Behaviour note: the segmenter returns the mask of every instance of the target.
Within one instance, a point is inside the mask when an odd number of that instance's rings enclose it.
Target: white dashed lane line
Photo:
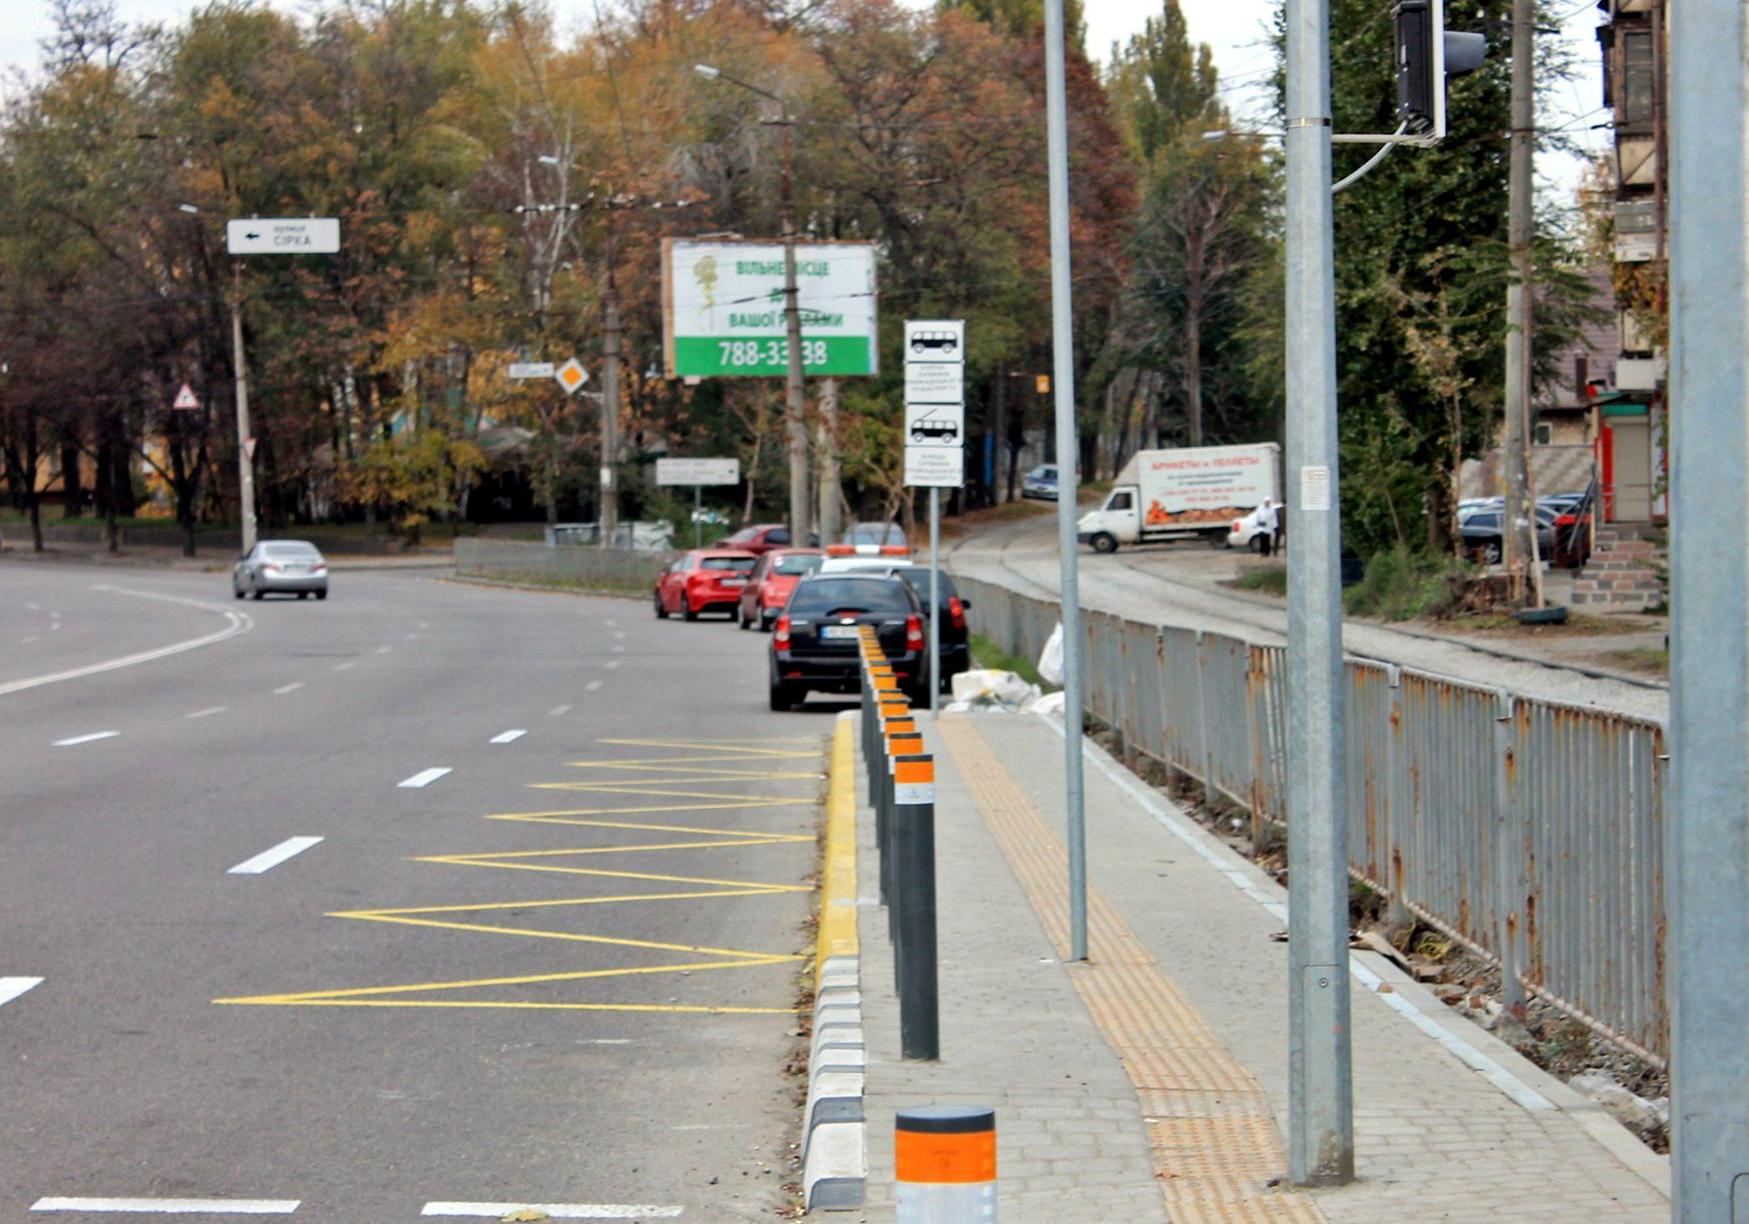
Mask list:
[[[285,695],[296,691],[306,686],[303,682],[293,682],[274,689],[273,695]]]
[[[185,719],[190,720],[196,720],[216,715],[225,712],[227,708],[225,706],[204,708],[185,715]]]
[[[527,1218],[611,1220],[677,1219],[683,1212],[683,1207],[640,1204],[621,1204],[481,1202],[428,1202],[420,1214],[427,1217],[440,1216],[496,1219],[514,1218],[513,1213],[525,1211],[538,1214]]]
[[[61,739],[53,742],[54,747],[69,747],[119,737],[121,733],[116,730],[105,730]]]
[[[392,646],[384,645],[376,649],[375,653],[379,655],[386,655],[392,651]]]
[[[571,704],[563,704],[552,708],[549,712],[550,716],[556,717],[565,715],[574,708]]]
[[[294,836],[228,869],[228,874],[261,874],[299,854],[324,840],[322,836]]]
[[[333,670],[337,672],[345,671],[351,669],[356,666],[356,661],[347,661],[334,666]]]
[[[432,767],[421,771],[403,780],[397,784],[399,788],[422,788],[452,772],[450,767]]]
[[[493,744],[507,744],[521,738],[527,734],[526,729],[511,729],[503,732],[491,738],[489,742]]]
[[[594,692],[600,689],[603,685],[604,681],[597,679],[588,682],[585,687],[586,692]]]
[[[177,1198],[44,1197],[31,1207],[32,1212],[71,1212],[121,1214],[285,1215],[293,1214],[300,1205],[300,1200]]]
[[[0,1005],[3,1005],[23,995],[44,981],[42,977],[10,976],[0,978]]]

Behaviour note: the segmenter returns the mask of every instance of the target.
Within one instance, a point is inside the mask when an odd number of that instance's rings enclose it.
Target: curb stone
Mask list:
[[[856,821],[852,712],[839,715],[832,740],[825,854],[819,922],[808,1095],[803,1115],[803,1189],[805,1210],[849,1210],[861,1207],[866,1199],[866,1124],[863,1103],[866,1061],[860,990],[860,953],[857,930]]]

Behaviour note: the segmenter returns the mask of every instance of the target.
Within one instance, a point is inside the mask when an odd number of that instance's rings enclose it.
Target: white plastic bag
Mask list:
[[[1062,627],[1060,621],[1054,629],[1042,652],[1037,665],[1037,670],[1042,679],[1053,685],[1062,685],[1064,676],[1064,655]]]

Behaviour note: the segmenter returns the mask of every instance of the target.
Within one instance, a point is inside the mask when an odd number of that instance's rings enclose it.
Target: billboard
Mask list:
[[[784,249],[780,242],[663,240],[663,309],[665,366],[669,377],[785,377],[788,355],[784,292]],[[797,242],[796,255],[803,369],[807,376],[864,376],[878,374],[876,272],[873,244]]]

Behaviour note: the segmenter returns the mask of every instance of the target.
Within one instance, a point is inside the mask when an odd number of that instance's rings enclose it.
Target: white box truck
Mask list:
[[[1101,507],[1079,518],[1076,537],[1104,554],[1115,551],[1120,545],[1204,536],[1217,546],[1225,545],[1234,520],[1248,514],[1268,498],[1281,502],[1281,450],[1276,442],[1229,446],[1211,446],[1139,452],[1126,464]]]

